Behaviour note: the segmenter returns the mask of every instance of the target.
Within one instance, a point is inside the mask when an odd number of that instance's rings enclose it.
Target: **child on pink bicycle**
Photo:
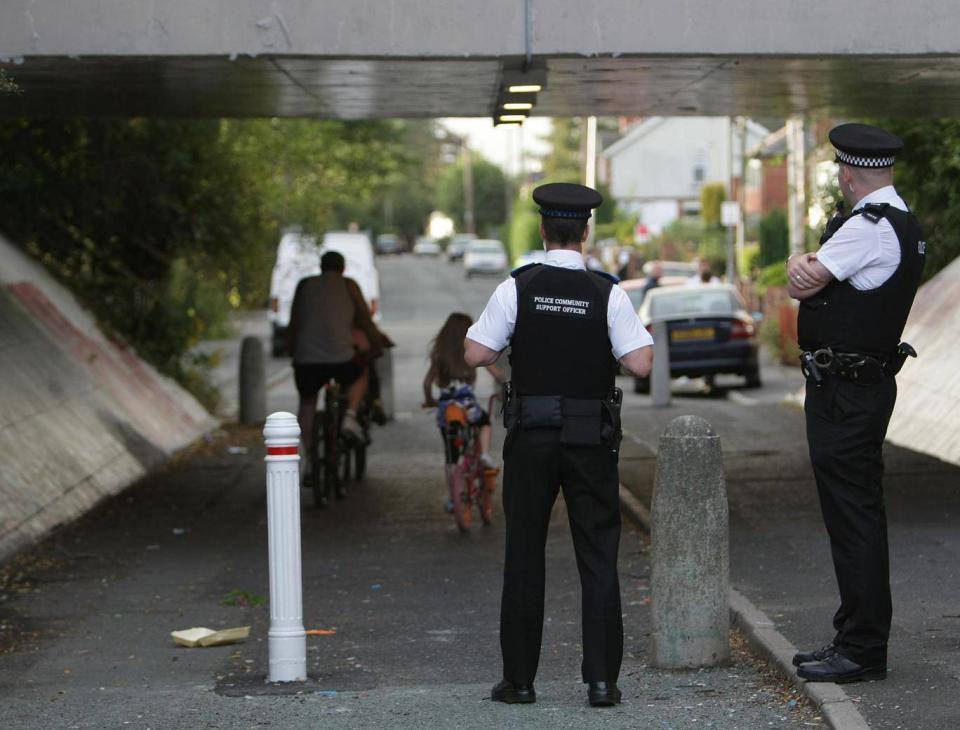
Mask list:
[[[489,415],[478,403],[473,390],[477,375],[476,368],[468,366],[464,359],[464,341],[467,330],[473,323],[472,317],[463,313],[454,313],[449,316],[432,343],[429,358],[430,365],[423,382],[424,396],[423,408],[437,407],[437,422],[442,434],[446,426],[445,420],[448,404],[455,403],[462,407],[466,415],[467,423],[478,427],[481,450],[480,460],[485,467],[496,468],[496,463],[489,453],[492,433]],[[486,368],[498,382],[503,382],[503,372],[492,364]],[[456,462],[456,455],[447,453],[447,464]],[[433,385],[440,389],[439,400],[433,397]]]

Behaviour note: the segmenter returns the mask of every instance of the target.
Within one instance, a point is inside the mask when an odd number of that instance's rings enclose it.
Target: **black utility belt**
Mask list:
[[[615,387],[609,399],[580,399],[557,396],[510,395],[505,410],[505,425],[508,429],[515,426],[521,429],[559,429],[561,443],[568,445],[612,445],[616,452],[619,445],[620,433],[620,407],[622,392]]]
[[[894,376],[900,370],[907,355],[898,351],[898,355],[892,359],[883,359],[861,353],[837,352],[829,348],[822,348],[814,351],[803,351],[800,356],[801,368],[806,378],[817,385],[821,385],[825,376],[833,376],[862,385],[872,385],[880,382],[885,378]]]

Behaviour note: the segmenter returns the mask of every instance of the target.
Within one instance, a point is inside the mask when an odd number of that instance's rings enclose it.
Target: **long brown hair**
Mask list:
[[[430,362],[437,384],[441,387],[448,386],[452,380],[460,380],[471,383],[476,379],[476,370],[466,364],[464,357],[464,341],[468,329],[474,322],[469,315],[460,312],[450,314],[432,343],[430,354]]]

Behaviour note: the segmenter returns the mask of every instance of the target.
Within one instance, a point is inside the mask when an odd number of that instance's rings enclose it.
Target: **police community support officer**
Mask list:
[[[621,700],[616,684],[622,659],[623,635],[617,561],[620,532],[617,460],[619,437],[619,391],[614,390],[618,359],[634,376],[648,375],[652,360],[652,338],[640,323],[624,291],[606,274],[586,271],[580,245],[586,240],[591,210],[603,203],[599,192],[580,185],[557,183],[540,186],[532,193],[542,215],[541,234],[547,250],[545,262],[520,268],[494,292],[479,320],[468,330],[465,348],[467,362],[474,366],[490,364],[511,344],[512,388],[506,408],[508,432],[504,447],[504,507],[507,534],[500,632],[504,679],[493,688],[492,699],[510,704],[535,702],[534,680],[540,655],[544,605],[544,552],[551,510],[561,486],[567,506],[581,580],[583,648],[582,677],[589,684],[588,699],[593,706],[612,706]]]
[[[798,675],[809,680],[845,682],[885,678],[891,614],[886,517],[881,483],[883,470],[882,446],[896,397],[895,375],[909,354],[916,354],[900,338],[921,278],[926,247],[919,224],[892,186],[892,164],[903,145],[899,138],[877,127],[846,123],[831,130],[830,141],[836,149],[840,190],[853,212],[831,219],[817,253],[796,255],[787,261],[791,296],[800,300],[799,339],[807,382],[805,407],[808,445],[840,591],[840,606],[833,619],[835,637],[821,649],[795,655]]]

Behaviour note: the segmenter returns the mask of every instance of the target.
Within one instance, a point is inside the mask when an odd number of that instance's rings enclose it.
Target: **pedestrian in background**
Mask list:
[[[590,212],[603,202],[599,193],[585,186],[557,183],[538,187],[532,195],[542,214],[541,233],[547,251],[545,262],[520,268],[494,292],[479,320],[468,330],[465,345],[467,363],[474,366],[492,364],[510,344],[512,375],[505,412],[504,475],[503,499],[506,522],[506,548],[500,626],[503,678],[492,690],[492,700],[509,703],[535,702],[534,682],[540,655],[544,609],[545,547],[551,511],[559,490],[563,489],[581,578],[583,644],[582,680],[589,685],[588,700],[592,706],[611,706],[621,701],[617,682],[623,653],[623,631],[617,563],[620,533],[617,458],[620,434],[620,394],[614,383],[619,361],[628,372],[644,378],[651,370],[653,341],[637,317],[626,294],[609,275],[585,270],[581,247],[587,237]]]
[[[839,165],[838,184],[851,213],[834,217],[828,224],[817,253],[795,255],[788,260],[789,294],[801,302],[798,325],[802,364],[807,378],[805,408],[808,444],[840,593],[840,605],[833,619],[835,637],[823,648],[794,656],[799,676],[811,681],[849,682],[885,678],[892,611],[889,580],[887,529],[882,486],[883,463],[882,448],[897,393],[895,376],[913,349],[899,341],[921,279],[926,247],[919,224],[893,186],[892,166],[903,145],[899,138],[877,127],[846,123],[829,132]]]

